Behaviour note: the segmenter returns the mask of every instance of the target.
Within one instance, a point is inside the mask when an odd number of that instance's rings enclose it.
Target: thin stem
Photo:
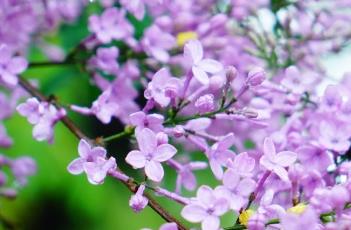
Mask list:
[[[175,222],[180,230],[187,230],[187,228],[177,219],[173,216],[166,210],[152,197],[146,193],[145,196],[149,200],[148,205],[164,219],[168,222]],[[46,101],[51,103],[58,108],[62,108],[59,104],[51,101],[44,95],[34,87],[26,80],[19,76],[19,84],[27,91],[33,96],[37,98],[42,101]],[[61,122],[79,139],[85,139],[90,140],[68,117],[61,118]],[[135,180],[131,179],[127,181],[123,180],[120,180],[131,192],[136,193],[137,191],[138,184],[133,181]]]
[[[59,66],[66,66],[75,65],[75,63],[69,62],[63,61],[65,62],[38,62],[30,63],[28,68],[44,67]]]

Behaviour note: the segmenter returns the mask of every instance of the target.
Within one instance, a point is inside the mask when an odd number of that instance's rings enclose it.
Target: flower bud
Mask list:
[[[261,84],[266,78],[266,74],[263,68],[257,67],[253,69],[248,73],[248,76],[246,80],[246,84],[250,86],[257,86]]]
[[[180,125],[175,126],[172,130],[172,134],[175,136],[173,137],[179,138],[183,136],[185,132],[184,128]]]
[[[238,72],[236,68],[233,66],[228,66],[226,70],[226,76],[227,82],[231,83],[237,76]]]
[[[206,94],[197,99],[195,103],[195,106],[201,114],[213,111],[215,108],[214,100],[214,96],[211,94]]]
[[[168,143],[168,136],[167,134],[163,132],[160,132],[156,134],[157,144],[158,145],[160,145]]]
[[[148,203],[148,199],[142,195],[145,189],[145,185],[140,185],[134,196],[133,194],[129,202],[130,207],[134,210],[133,211],[137,213],[141,211],[145,208]]]

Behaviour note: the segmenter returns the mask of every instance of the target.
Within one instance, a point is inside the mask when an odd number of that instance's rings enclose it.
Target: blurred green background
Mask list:
[[[77,149],[78,141],[62,124],[58,124],[55,129],[55,142],[52,146],[44,142],[36,142],[32,137],[32,126],[22,117],[17,114],[4,122],[9,134],[14,140],[14,146],[9,149],[0,149],[1,153],[14,157],[26,155],[32,156],[36,160],[38,167],[37,173],[29,179],[29,184],[19,192],[18,198],[11,200],[0,198],[0,214],[21,229],[82,229],[87,230],[138,229],[145,228],[158,229],[164,222],[149,206],[141,214],[136,214],[129,208],[128,204],[131,193],[118,181],[108,178],[103,185],[95,186],[88,183],[85,175],[73,176],[67,172],[66,167],[72,160],[78,156]],[[100,94],[97,88],[89,84],[89,77],[75,66],[62,66],[58,67],[49,67],[31,68],[23,75],[28,79],[36,79],[39,83],[41,91],[46,95],[55,94],[62,103],[90,106],[92,101]],[[57,31],[53,31],[46,35],[45,39],[64,48],[67,53],[71,50],[88,34],[87,27],[87,16],[102,11],[97,5],[91,4],[74,24],[60,26]],[[69,117],[90,137],[107,136],[121,131],[122,127],[118,121],[114,121],[106,127],[94,118],[69,113]],[[109,152],[117,159],[119,167],[129,174],[136,177],[140,176],[124,163],[124,159],[130,148],[129,143],[125,140],[111,142],[107,147]],[[174,191],[175,185],[175,172],[165,165],[166,175],[162,186]],[[160,196],[157,200],[173,214],[179,217],[181,206]],[[212,174],[207,170],[196,173],[200,183],[216,184]],[[29,54],[29,61],[34,62],[44,61],[46,57],[33,45]],[[150,23],[148,18],[141,22],[133,21],[137,28],[139,37],[144,27]],[[233,221],[233,216],[229,214],[224,217],[223,226],[230,226]],[[185,193],[189,196],[193,193]]]

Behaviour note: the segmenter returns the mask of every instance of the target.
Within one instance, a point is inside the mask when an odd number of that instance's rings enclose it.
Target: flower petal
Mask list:
[[[83,163],[85,162],[83,159],[79,158],[75,159],[67,166],[67,169],[71,174],[76,175],[80,174],[84,171],[83,167]]]
[[[286,182],[290,181],[289,180],[287,171],[282,167],[277,165],[273,168],[273,171],[276,175],[280,177],[280,179]]]
[[[12,58],[10,62],[9,62],[7,67],[8,71],[12,73],[13,74],[18,74],[22,72],[27,68],[28,64],[28,62],[22,57],[16,57]]]
[[[148,162],[147,162],[145,166],[145,172],[147,176],[150,180],[152,180],[156,182],[160,182],[163,178],[164,174],[164,171],[162,165],[158,162],[152,160]]]
[[[268,137],[264,139],[263,150],[264,154],[272,161],[274,161],[276,153],[275,147],[272,139]]]
[[[213,191],[209,186],[203,185],[198,189],[198,190],[196,194],[199,201],[206,206],[211,206],[211,205],[215,199],[215,197]]]
[[[223,185],[231,190],[236,188],[236,187],[239,183],[240,179],[239,175],[233,169],[229,169],[224,173],[223,178]]]
[[[194,76],[200,83],[204,85],[208,85],[210,81],[209,82],[209,78],[207,74],[207,73],[200,68],[195,66],[192,67],[192,72]]]
[[[218,230],[220,226],[220,222],[219,218],[211,215],[210,215],[208,216],[204,219],[204,220],[201,225],[202,229],[203,230]]]
[[[219,62],[212,59],[203,59],[196,65],[206,72],[212,74],[220,72],[222,69],[223,71],[223,65]]]
[[[170,159],[176,154],[177,150],[176,148],[169,144],[163,144],[157,147],[153,157],[153,160],[160,162],[162,162]]]
[[[157,146],[157,141],[156,136],[154,133],[154,132],[147,128],[145,128],[138,132],[136,133],[136,137],[139,147],[140,150],[144,153],[153,153],[155,150]]]
[[[79,143],[78,148],[79,155],[83,158],[87,158],[91,150],[89,143],[86,140],[82,139],[81,139]]]
[[[284,151],[280,152],[276,155],[275,160],[276,163],[283,167],[287,167],[293,164],[297,159],[297,154],[295,152],[287,151]]]
[[[214,206],[214,213],[216,216],[220,216],[227,212],[229,208],[229,204],[227,199],[223,198],[220,198],[216,200]]]
[[[127,156],[126,157],[126,162],[131,165],[135,168],[141,168],[145,167],[146,161],[145,155],[141,152],[136,150],[129,152]]]
[[[182,217],[189,221],[189,222],[196,223],[200,222],[205,219],[208,215],[206,211],[202,206],[195,204],[191,204],[184,207],[181,212]]]
[[[197,40],[192,40],[188,42],[187,42],[184,47],[184,56],[192,60],[194,64],[195,63],[198,63],[203,57],[203,48],[201,42]]]

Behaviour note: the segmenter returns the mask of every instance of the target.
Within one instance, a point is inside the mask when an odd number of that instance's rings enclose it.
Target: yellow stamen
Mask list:
[[[182,46],[187,42],[191,40],[194,40],[198,38],[198,36],[196,32],[190,31],[186,31],[188,32],[182,32],[178,33],[177,38],[177,44],[178,46]]]
[[[305,210],[307,206],[307,205],[303,203],[299,203],[301,204],[298,204],[288,209],[287,212],[292,213],[298,214],[302,214]]]
[[[244,211],[239,215],[239,219],[240,223],[246,226],[247,226],[248,222],[250,218],[254,213],[254,211],[250,209]]]

